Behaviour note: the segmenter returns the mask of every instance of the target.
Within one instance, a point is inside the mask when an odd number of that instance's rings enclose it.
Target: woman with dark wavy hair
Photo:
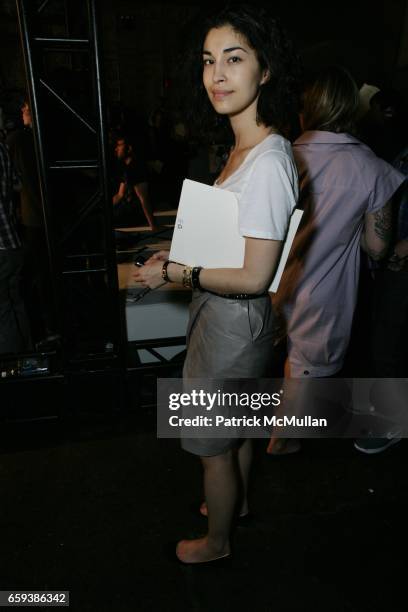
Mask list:
[[[286,136],[290,136],[292,128],[296,126],[299,108],[300,66],[299,59],[293,49],[293,45],[279,21],[263,8],[241,5],[227,7],[214,16],[208,16],[200,28],[201,32],[197,37],[188,59],[190,94],[188,111],[194,125],[205,134],[212,128],[222,125],[230,124],[228,114],[219,113],[206,93],[206,88],[203,78],[202,67],[196,59],[201,57],[203,41],[202,32],[207,32],[213,28],[220,28],[228,24],[235,31],[243,36],[255,52],[261,69],[268,71],[268,78],[259,89],[256,112],[257,121],[275,129]]]
[[[296,205],[298,179],[290,144],[282,134],[286,131],[297,108],[297,63],[289,42],[280,25],[263,9],[250,6],[235,5],[204,21],[196,50],[193,74],[193,107],[202,127],[209,126],[216,116],[229,121],[235,139],[228,159],[214,186],[232,192],[237,196],[240,234],[245,238],[245,255],[242,269],[200,269],[169,262],[167,252],[161,252],[152,257],[134,276],[145,285],[154,288],[164,281],[181,283],[193,289],[187,345],[187,353],[183,374],[185,379],[197,378],[206,379],[259,378],[265,375],[271,359],[274,341],[274,316],[267,291],[275,271],[291,214]],[[208,515],[208,532],[205,537],[179,542],[176,551],[178,559],[185,563],[212,562],[230,556],[230,531],[235,512],[242,516],[248,514],[247,483],[251,458],[250,442],[234,438],[198,439],[185,439],[181,441],[184,449],[200,456],[204,470],[205,503],[201,507],[202,514]]]

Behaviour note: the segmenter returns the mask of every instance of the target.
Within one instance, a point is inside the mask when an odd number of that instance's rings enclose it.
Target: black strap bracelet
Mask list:
[[[166,260],[163,264],[161,273],[162,277],[165,282],[172,282],[168,276],[167,269],[168,265],[173,262],[169,260]]]
[[[199,278],[202,267],[193,267],[191,275],[191,283],[192,289],[201,289],[200,281]]]

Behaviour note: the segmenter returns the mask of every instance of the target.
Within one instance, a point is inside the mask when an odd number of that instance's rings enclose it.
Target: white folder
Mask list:
[[[239,233],[238,222],[238,203],[235,194],[226,190],[185,179],[183,185],[174,230],[169,258],[173,261],[191,266],[201,266],[205,268],[241,268],[244,260],[245,240]],[[303,212],[296,209],[292,215],[278,266],[269,291],[276,292],[290,251],[291,246],[300,222]]]

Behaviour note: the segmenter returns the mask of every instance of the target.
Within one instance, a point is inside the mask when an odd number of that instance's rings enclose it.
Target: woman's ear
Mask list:
[[[267,69],[266,68],[263,72],[262,77],[260,84],[260,85],[264,85],[265,83],[269,81],[270,77],[270,71]]]

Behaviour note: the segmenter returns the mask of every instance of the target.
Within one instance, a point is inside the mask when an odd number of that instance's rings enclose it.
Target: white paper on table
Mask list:
[[[191,266],[200,266],[208,268],[241,268],[244,260],[245,240],[239,233],[238,222],[238,203],[235,194],[229,191],[186,179],[183,184],[174,230],[169,258],[173,261],[187,264]],[[303,211],[295,210],[291,217],[290,223],[277,269],[269,290],[276,293]]]

